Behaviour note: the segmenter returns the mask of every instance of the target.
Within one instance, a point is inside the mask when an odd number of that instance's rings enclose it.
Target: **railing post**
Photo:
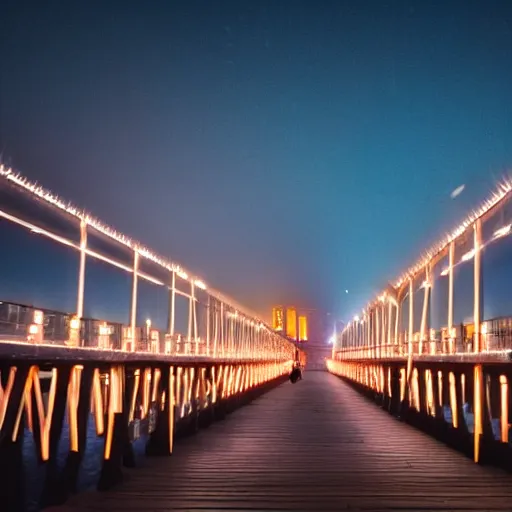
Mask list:
[[[398,299],[398,296],[397,298],[396,308],[395,325],[395,334],[394,332],[395,340],[395,345],[400,348],[398,348],[398,354],[401,355],[402,353],[402,349],[399,338],[399,325],[401,314],[401,303]]]
[[[224,335],[224,330],[225,324],[224,326],[225,321],[224,316],[224,304],[222,301],[220,304],[220,341],[221,349],[220,351],[223,356],[225,354]]]
[[[188,313],[187,336],[187,348],[186,352],[189,353],[192,336],[193,322],[193,285],[192,280],[191,278],[190,285],[190,289],[189,304]]]
[[[380,305],[377,305],[375,309],[375,328],[376,350],[376,358],[379,358],[381,354],[380,355],[381,349],[381,328],[380,330],[381,322]]]
[[[393,356],[392,339],[392,329],[391,325],[392,321],[392,309],[393,305],[391,300],[392,299],[388,298],[388,311],[387,332],[387,338],[388,352],[389,356]]]
[[[83,218],[80,223],[80,255],[79,268],[78,281],[77,304],[76,314],[79,320],[83,318],[84,303],[85,275],[86,258],[87,238],[87,226],[86,222]]]
[[[197,311],[196,306],[195,287],[195,283],[191,280],[192,309],[193,317],[193,335],[194,339],[195,355],[198,355],[199,349],[199,344],[197,328]]]
[[[137,300],[138,280],[139,258],[139,254],[136,248],[134,251],[133,274],[132,285],[131,306],[130,315],[130,332],[131,344],[130,351],[134,352],[136,348],[136,331],[137,309]]]
[[[206,308],[206,356],[208,357],[210,354],[210,326],[211,314],[210,316],[211,298],[209,294],[208,293],[208,298]]]
[[[410,381],[412,373],[413,346],[414,326],[414,296],[413,279],[412,275],[409,279],[409,305],[408,346],[407,376],[407,386],[406,388],[409,394],[410,392]]]
[[[428,305],[430,289],[430,277],[428,264],[425,269],[425,276],[424,297],[422,313],[420,332],[420,354],[424,353],[423,352],[423,345],[426,341],[427,321],[429,311],[428,310]]]
[[[481,250],[482,236],[481,219],[477,219],[474,224],[474,344],[473,351],[477,353],[482,350],[481,343],[481,283]]]
[[[216,299],[214,302],[214,329],[213,350],[213,357],[217,357],[217,349],[219,334],[219,314],[220,314],[218,301]]]
[[[170,301],[169,307],[168,324],[168,333],[173,337],[175,330],[175,315],[176,285],[176,272],[174,269],[171,273],[171,285],[169,301]]]
[[[448,320],[447,325],[449,341],[449,352],[452,353],[453,339],[453,312],[454,308],[453,304],[454,298],[454,267],[455,245],[454,241],[451,241],[449,248],[449,264],[448,275],[449,279],[448,288]]]
[[[380,307],[381,315],[381,353],[380,357],[382,358],[387,356],[387,349],[388,351],[387,342],[387,307],[384,301]]]

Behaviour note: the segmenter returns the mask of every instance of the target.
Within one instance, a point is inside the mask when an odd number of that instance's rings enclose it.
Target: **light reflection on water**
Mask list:
[[[24,464],[25,490],[25,512],[39,512],[39,501],[42,494],[46,473],[46,464],[38,462],[37,451],[32,432],[25,428],[22,448]],[[97,436],[94,422],[94,418],[91,414],[88,419],[85,452],[79,470],[77,488],[78,492],[94,489],[100,476],[103,458],[104,438]],[[58,447],[56,460],[59,474],[61,474],[65,466],[69,449],[69,427],[65,419],[63,425],[62,432]],[[148,436],[143,436],[132,443],[137,465],[142,465]]]

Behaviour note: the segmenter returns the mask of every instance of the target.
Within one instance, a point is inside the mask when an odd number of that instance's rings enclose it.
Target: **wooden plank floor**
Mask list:
[[[380,511],[452,511],[512,511],[512,476],[496,469],[479,466],[424,434],[394,419],[381,409],[365,400],[337,377],[324,372],[310,372],[296,385],[287,383],[232,414],[225,420],[178,444],[172,458],[149,459],[145,467],[129,471],[129,481],[109,492],[78,495],[64,507],[54,510],[93,511],[256,510],[318,511],[323,510]]]

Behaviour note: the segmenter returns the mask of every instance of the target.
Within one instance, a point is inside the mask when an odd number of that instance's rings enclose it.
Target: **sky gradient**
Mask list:
[[[136,2],[29,2],[8,2],[0,8],[0,151],[3,161],[79,205],[83,205],[105,221],[192,269],[209,283],[267,315],[272,304],[283,302],[326,309],[349,319],[369,298],[416,258],[421,250],[464,216],[469,207],[486,196],[499,177],[512,165],[512,3],[507,1],[325,1],[279,0]],[[464,193],[451,201],[450,191],[466,183]]]

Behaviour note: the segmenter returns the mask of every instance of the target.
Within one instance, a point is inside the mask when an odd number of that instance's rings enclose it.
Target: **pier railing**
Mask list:
[[[276,332],[256,314],[220,292],[178,264],[108,226],[88,213],[64,201],[47,190],[0,165],[0,221],[16,233],[24,236],[37,256],[38,243],[45,242],[66,248],[66,257],[74,259],[78,272],[72,286],[76,286],[76,308],[71,312],[47,311],[43,302],[36,307],[24,305],[32,301],[20,300],[21,304],[14,304],[8,289],[0,290],[0,349],[6,352],[8,343],[47,347],[61,346],[70,349],[93,349],[119,352],[245,360],[269,360],[286,361],[294,358],[296,349],[294,344]],[[130,276],[131,285],[128,297],[122,297],[129,306],[120,319],[126,317],[126,323],[116,322],[109,318],[99,320],[86,317],[88,298],[85,292],[89,276],[89,265],[94,262],[100,262],[115,272]],[[162,296],[166,318],[158,322],[151,315],[141,320],[140,288],[144,285],[162,306]],[[9,238],[3,233],[2,248],[9,247]],[[107,291],[109,282],[100,284]]]

